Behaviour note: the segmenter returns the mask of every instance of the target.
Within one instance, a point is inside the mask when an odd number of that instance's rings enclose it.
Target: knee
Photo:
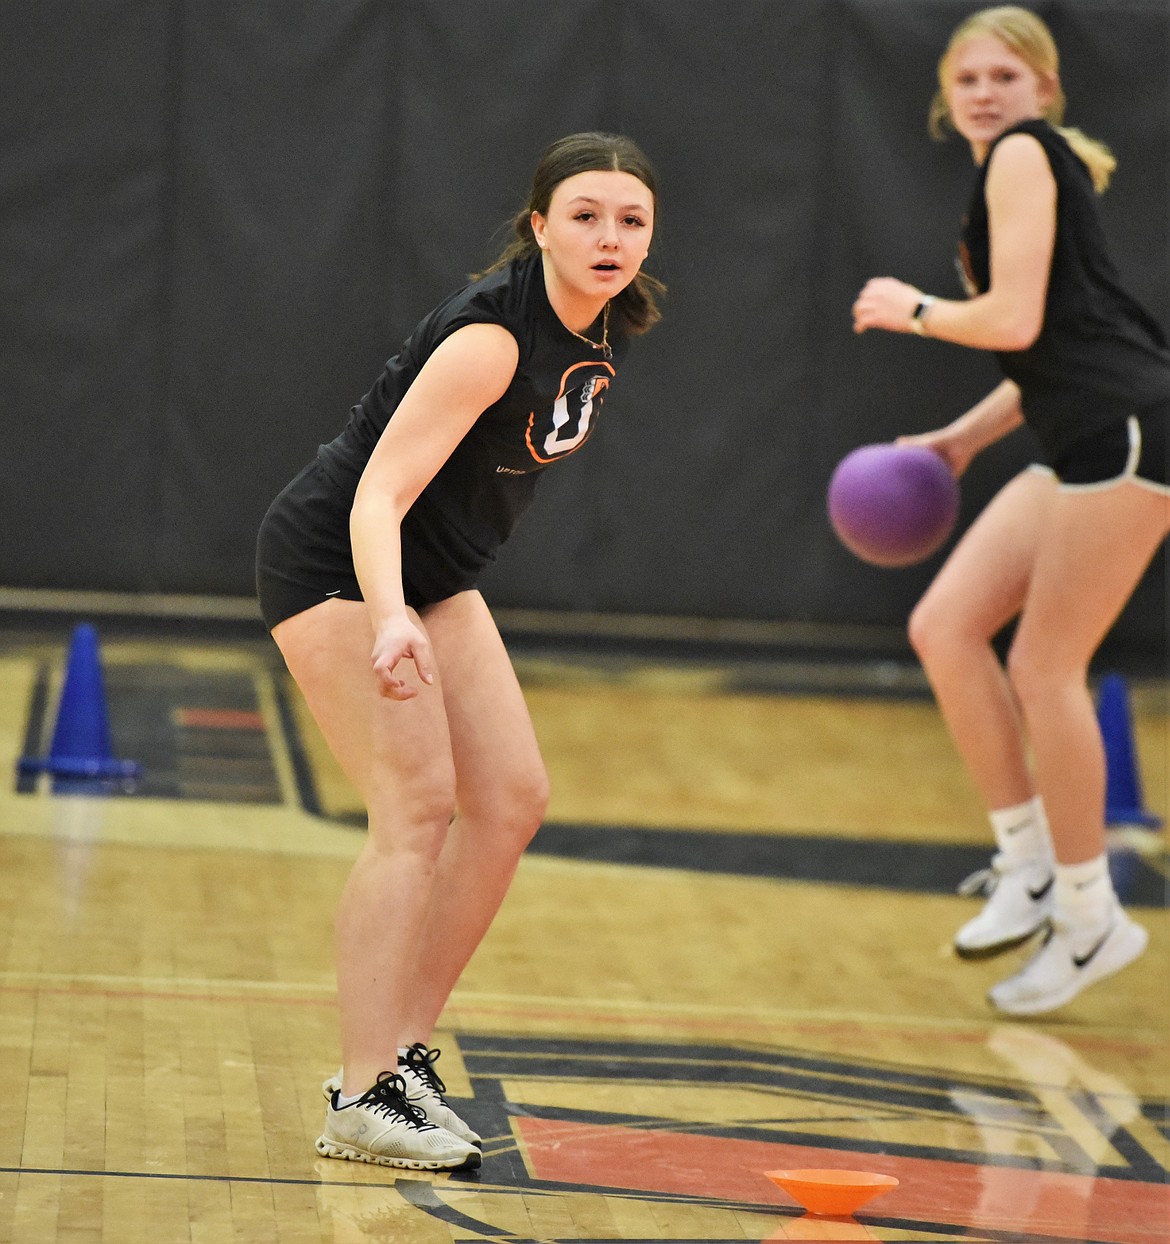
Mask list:
[[[461,813],[504,833],[522,849],[535,834],[546,817],[550,795],[549,781],[543,765],[537,764],[498,774],[490,784],[480,786],[469,799],[461,805]]]
[[[930,650],[933,633],[933,620],[930,613],[925,607],[925,601],[920,601],[910,614],[907,626],[907,634],[911,647],[921,661],[925,664],[927,655]]]
[[[368,801],[371,849],[389,855],[410,854],[423,868],[434,868],[447,837],[449,827],[455,815],[454,781],[437,776],[432,780],[419,780],[406,784],[389,785]]]
[[[963,675],[972,657],[985,651],[992,642],[995,632],[978,612],[967,607],[966,603],[954,593],[939,594],[929,590],[911,612],[907,627],[909,643],[927,671],[937,671],[942,675],[952,674]]]
[[[920,600],[911,613],[907,625],[907,635],[912,648],[924,666],[928,668],[957,642],[958,632],[947,610],[938,606],[929,594]]]
[[[499,802],[500,819],[507,821],[514,836],[526,846],[543,822],[548,808],[550,793],[548,777],[542,765],[537,765],[526,771],[512,776]]]
[[[1018,639],[1010,646],[1006,662],[1008,678],[1014,694],[1026,717],[1042,709],[1063,686],[1067,684],[1073,672],[1062,668],[1033,644],[1021,643]]]

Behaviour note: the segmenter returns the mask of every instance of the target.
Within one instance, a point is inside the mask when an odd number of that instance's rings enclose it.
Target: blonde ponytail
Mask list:
[[[1057,130],[1065,139],[1074,152],[1087,167],[1096,191],[1101,194],[1107,189],[1112,175],[1117,165],[1117,160],[1107,145],[1086,135],[1079,128],[1056,126]]]

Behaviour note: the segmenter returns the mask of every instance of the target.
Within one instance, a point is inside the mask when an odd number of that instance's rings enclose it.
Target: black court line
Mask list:
[[[278,675],[270,680],[289,759],[292,768],[300,805],[308,814],[320,817],[324,814],[314,777],[311,764],[301,738],[285,683]],[[364,828],[365,817],[361,820]]]
[[[541,827],[528,850],[534,853],[605,863],[678,868],[692,871],[877,888],[922,893],[952,893],[961,879],[988,865],[991,847],[880,840],[817,834],[771,834],[618,826],[603,826],[550,822]],[[1167,904],[1167,879],[1134,851],[1110,857],[1114,883],[1123,902],[1133,906],[1164,908]]]
[[[387,1183],[312,1179],[76,1169],[0,1166],[0,1174],[172,1181],[355,1189],[359,1187],[381,1187],[397,1191],[408,1204],[454,1226],[479,1231],[492,1244],[614,1244],[613,1237],[523,1237],[465,1215],[442,1202],[428,1182],[399,1178]],[[593,1186],[536,1181],[523,1188],[492,1185],[481,1188],[485,1192],[516,1195],[547,1194],[594,1194],[617,1195],[629,1199],[749,1212],[800,1222],[801,1211],[768,1203],[747,1203],[655,1193],[642,1194]],[[930,1231],[941,1239],[965,1239],[993,1244],[1073,1244],[1069,1237],[1000,1230],[867,1214],[858,1222],[868,1226],[903,1231]],[[635,1244],[751,1244],[751,1238],[639,1237]],[[446,1180],[476,1183],[475,1174],[454,1172]],[[1117,1244],[1104,1238],[1081,1238],[1074,1244]],[[476,1244],[472,1236],[464,1244]],[[768,1244],[765,1236],[758,1244]],[[932,1237],[919,1236],[923,1242]]]
[[[21,756],[27,757],[39,757],[46,742],[46,722],[48,713],[50,674],[48,663],[42,662],[38,664],[29,704]],[[15,788],[17,793],[26,794],[35,792],[38,786],[37,775],[22,773],[18,768]]]
[[[951,894],[965,877],[988,866],[993,847],[866,839],[836,835],[780,832],[774,833],[674,829],[655,827],[545,822],[527,849],[529,853],[599,863],[680,869],[688,871],[873,888],[901,892]],[[1167,877],[1135,850],[1121,850],[1110,854],[1110,866],[1117,895],[1127,906],[1160,909],[1170,905]],[[321,816],[320,805],[310,771],[303,767],[298,778],[304,809]],[[356,811],[327,815],[330,822],[366,829],[366,814]]]

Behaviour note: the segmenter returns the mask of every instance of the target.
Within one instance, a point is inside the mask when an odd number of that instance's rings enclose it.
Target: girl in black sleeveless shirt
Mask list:
[[[966,532],[911,616],[910,634],[956,745],[988,809],[998,849],[987,872],[970,879],[967,889],[987,895],[986,906],[955,935],[956,951],[967,959],[992,955],[1044,933],[1022,968],[990,991],[991,1004],[1008,1015],[1042,1014],[1064,1005],[1088,985],[1120,970],[1143,953],[1148,934],[1121,909],[1110,879],[1105,848],[1105,754],[1087,679],[1091,659],[1170,530],[1167,429],[1170,424],[1170,356],[1162,330],[1121,285],[1106,248],[1096,200],[1116,164],[1108,150],[1076,130],[1060,128],[1064,104],[1055,45],[1045,24],[1027,9],[1005,6],[978,12],[958,26],[939,64],[939,92],[932,106],[932,129],[947,122],[969,143],[979,172],[961,235],[960,256],[968,300],[940,300],[886,276],[868,282],[854,303],[854,328],[912,332],[995,353],[1006,379],[987,397],[942,430],[906,439],[935,449],[959,476],[978,452],[1027,421],[1049,459],[1008,482]],[[991,641],[1012,618],[1018,620],[1005,670],[997,660]]]
[[[656,208],[655,177],[640,149],[626,137],[585,132],[560,140],[546,151],[535,173],[529,204],[514,220],[516,239],[493,267],[426,316],[350,415],[347,425],[274,501],[258,535],[257,578],[263,616],[324,737],[366,804],[370,831],[344,889],[335,923],[342,1071],[325,1082],[326,1121],[316,1149],[326,1156],[418,1169],[479,1166],[479,1137],[447,1104],[428,1042],[457,978],[494,918],[524,849],[546,812],[547,778],[519,685],[476,581],[531,500],[540,471],[581,447],[591,435],[629,340],[656,322],[659,283],[639,271],[650,247]]]

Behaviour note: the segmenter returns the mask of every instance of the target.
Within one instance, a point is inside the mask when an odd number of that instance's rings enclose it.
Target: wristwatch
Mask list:
[[[934,296],[924,294],[916,306],[910,318],[910,329],[918,335],[926,335],[925,315],[937,300]]]

